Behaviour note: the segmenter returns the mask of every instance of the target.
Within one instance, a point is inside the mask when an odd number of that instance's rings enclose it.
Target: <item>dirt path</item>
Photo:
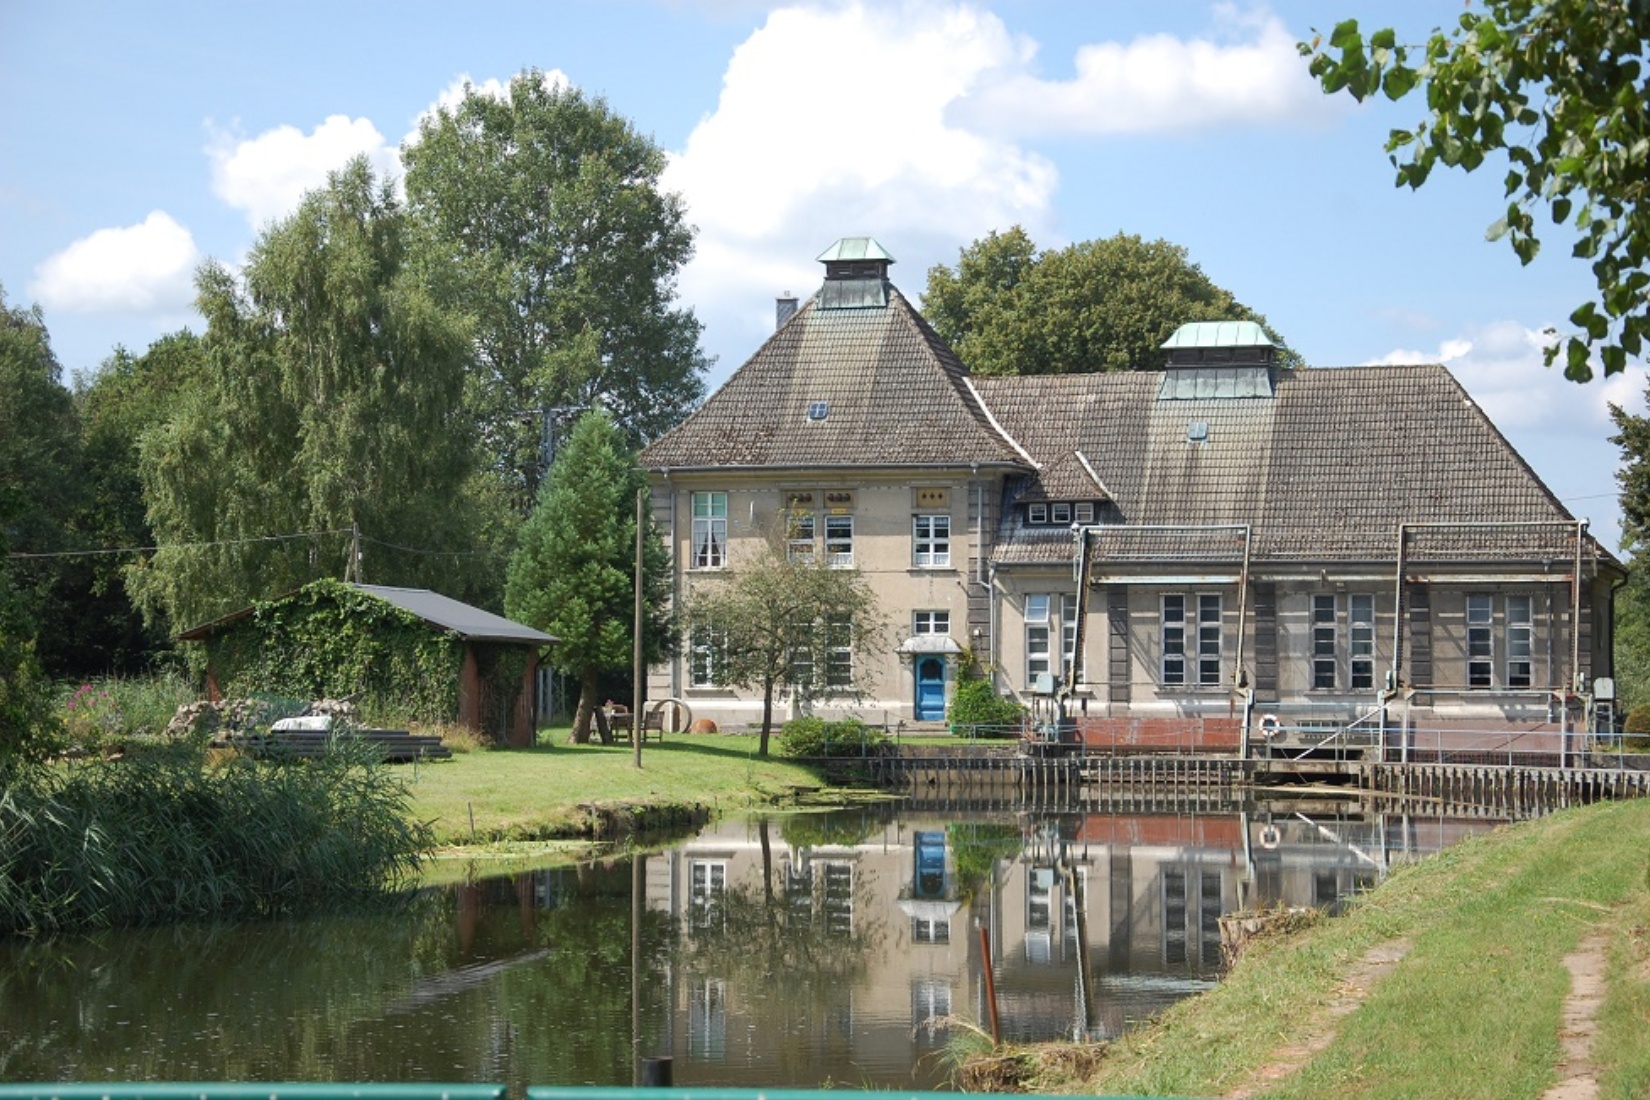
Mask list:
[[[1571,989],[1563,1007],[1560,1024],[1562,1058],[1559,1082],[1543,1094],[1542,1100],[1595,1100],[1599,1093],[1590,1056],[1597,1026],[1596,1017],[1604,995],[1609,929],[1602,929],[1587,936],[1563,962],[1571,976]],[[1310,1059],[1328,1047],[1336,1035],[1336,1023],[1356,1009],[1383,977],[1396,968],[1411,946],[1407,939],[1397,939],[1370,948],[1352,969],[1314,1028],[1301,1034],[1297,1042],[1274,1051],[1273,1059],[1255,1070],[1247,1079],[1225,1094],[1225,1100],[1247,1100],[1265,1093],[1306,1065]]]
[[[1225,1094],[1226,1100],[1245,1100],[1268,1092],[1282,1080],[1297,1072],[1313,1057],[1328,1047],[1335,1037],[1337,1023],[1359,1006],[1376,984],[1396,967],[1411,948],[1409,939],[1395,939],[1372,947],[1354,965],[1336,991],[1335,995],[1310,1030],[1303,1030],[1296,1042],[1276,1050],[1271,1061],[1257,1068],[1247,1079]]]
[[[1605,993],[1606,955],[1609,933],[1607,928],[1592,932],[1563,961],[1571,976],[1571,989],[1563,1007],[1560,1024],[1561,1049],[1560,1080],[1544,1094],[1542,1100],[1594,1100],[1599,1092],[1590,1055],[1597,1028],[1596,1016]]]

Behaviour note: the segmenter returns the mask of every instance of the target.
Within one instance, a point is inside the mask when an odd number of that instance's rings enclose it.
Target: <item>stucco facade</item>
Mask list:
[[[1414,727],[1583,728],[1609,718],[1611,594],[1625,571],[1547,489],[1442,366],[1282,370],[1259,326],[1246,322],[1188,323],[1164,345],[1164,362],[1121,373],[974,378],[887,279],[889,257],[864,238],[827,251],[825,284],[688,420],[644,451],[657,517],[671,539],[678,602],[704,584],[737,583],[741,561],[775,538],[795,554],[858,570],[876,594],[890,628],[886,647],[857,657],[858,697],[814,708],[890,724],[940,718],[951,697],[962,650],[985,664],[997,691],[1030,704],[1047,703],[1082,645],[1067,711],[1097,722],[1199,719],[1210,729],[1263,712],[1303,729],[1399,721]],[[690,644],[678,659],[650,671],[649,696],[682,698],[720,724],[757,721],[761,697],[716,681],[714,660]]]

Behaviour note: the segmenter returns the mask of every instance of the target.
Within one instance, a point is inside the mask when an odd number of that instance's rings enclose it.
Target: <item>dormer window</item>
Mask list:
[[[1079,524],[1093,524],[1095,516],[1095,511],[1093,502],[1080,502],[1074,505],[1075,522]]]
[[[1041,525],[1048,523],[1048,506],[1043,503],[1033,503],[1027,505],[1027,524]]]
[[[1057,525],[1068,525],[1071,521],[1071,505],[1063,502],[1050,504],[1050,521]]]

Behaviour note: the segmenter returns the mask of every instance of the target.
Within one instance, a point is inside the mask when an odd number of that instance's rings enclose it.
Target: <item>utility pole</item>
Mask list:
[[[361,538],[358,522],[352,520],[351,527],[351,541],[349,553],[349,559],[346,564],[345,577],[346,582],[362,583],[361,570]]]
[[[642,713],[644,668],[642,660],[643,593],[644,505],[647,487],[637,489],[635,512],[634,608],[632,665],[633,677],[632,733],[634,764],[639,770],[642,766],[642,744],[645,734],[645,724]]]

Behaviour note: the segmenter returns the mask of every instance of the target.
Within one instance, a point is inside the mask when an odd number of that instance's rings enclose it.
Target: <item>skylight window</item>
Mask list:
[[[1188,424],[1187,433],[1187,438],[1189,442],[1199,443],[1207,441],[1209,430],[1209,424],[1205,421],[1192,421]]]
[[[808,420],[817,422],[826,420],[829,412],[829,401],[814,401],[809,404],[807,412]]]

